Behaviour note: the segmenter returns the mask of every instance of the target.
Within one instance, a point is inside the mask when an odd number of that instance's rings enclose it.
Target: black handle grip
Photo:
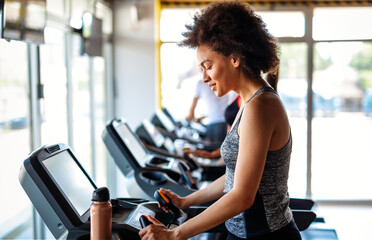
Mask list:
[[[191,175],[191,174],[188,168],[183,162],[179,162],[178,165],[179,168],[186,183],[190,188],[194,189],[198,189],[196,182]]]
[[[195,170],[199,168],[199,164],[198,164],[191,158],[185,153],[183,153],[183,159],[187,161],[189,164],[190,169],[191,171]]]
[[[173,212],[173,214],[178,215],[180,214],[180,209],[179,209],[175,206],[174,206],[169,197],[164,194],[158,191],[155,191],[154,196],[157,201],[158,201],[160,205],[165,207],[169,209],[169,210]]]
[[[141,225],[142,228],[144,228],[149,225],[152,224],[145,215],[141,215],[139,219],[139,221]]]

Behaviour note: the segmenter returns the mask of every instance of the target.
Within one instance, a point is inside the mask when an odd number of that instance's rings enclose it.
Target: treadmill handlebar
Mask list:
[[[195,180],[191,175],[190,171],[187,165],[184,163],[180,161],[179,163],[178,161],[178,166],[187,185],[192,189],[198,189],[197,184]]]
[[[174,215],[179,216],[181,212],[180,209],[179,209],[173,204],[169,198],[169,197],[157,190],[154,194],[155,199],[159,202],[160,205],[167,208],[171,211],[172,211]]]
[[[153,223],[149,221],[147,217],[148,216],[142,215],[141,215],[139,219],[140,223],[142,228],[144,228],[149,225]]]

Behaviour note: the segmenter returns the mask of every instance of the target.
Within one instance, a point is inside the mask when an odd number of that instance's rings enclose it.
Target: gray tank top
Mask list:
[[[225,225],[230,232],[238,237],[243,238],[258,236],[268,232],[272,232],[281,228],[288,224],[292,219],[292,213],[289,207],[289,199],[287,182],[289,169],[290,158],[292,147],[292,139],[291,135],[286,145],[280,149],[275,151],[268,151],[265,165],[262,177],[253,205],[245,211],[226,221]],[[239,147],[238,127],[241,119],[241,113],[221,146],[221,156],[226,165],[225,182],[224,194],[232,190],[234,183],[234,176]],[[243,107],[242,112],[249,101],[263,91],[270,91],[276,93],[271,87],[263,87],[258,90],[248,101]]]

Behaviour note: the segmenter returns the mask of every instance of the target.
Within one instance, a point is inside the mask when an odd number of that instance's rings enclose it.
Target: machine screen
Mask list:
[[[149,120],[145,119],[143,122],[144,126],[147,130],[151,137],[155,143],[157,147],[161,147],[164,144],[165,140],[163,136],[155,127]]]
[[[165,127],[167,131],[172,132],[176,130],[176,128],[174,124],[172,122],[164,112],[160,110],[157,110],[156,113],[158,117],[162,123]]]
[[[89,210],[91,202],[92,194],[95,188],[87,177],[74,159],[68,151],[64,151],[44,160],[43,159],[43,163],[54,179],[59,187],[75,209],[81,216]]]
[[[136,160],[140,165],[140,166],[145,167],[145,165],[147,158],[146,158],[148,154],[146,149],[138,139],[131,131],[126,124],[120,124],[116,129],[119,135],[122,140],[126,145],[135,158]]]

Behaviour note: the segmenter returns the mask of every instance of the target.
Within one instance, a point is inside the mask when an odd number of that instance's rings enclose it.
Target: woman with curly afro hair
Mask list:
[[[223,96],[230,91],[234,91],[241,96],[242,104],[233,124],[221,147],[221,156],[226,166],[226,173],[207,187],[182,198],[169,190],[159,189],[163,194],[167,195],[178,208],[183,209],[192,206],[214,201],[205,211],[172,230],[168,229],[157,220],[149,217],[153,224],[141,230],[139,234],[144,239],[187,239],[224,223],[228,231],[228,239],[302,239],[294,221],[289,202],[288,185],[287,185],[292,143],[291,131],[286,111],[276,91],[278,66],[279,66],[279,49],[276,39],[267,31],[265,23],[254,12],[249,5],[238,1],[218,1],[208,6],[193,17],[193,24],[187,26],[187,31],[183,34],[185,38],[179,45],[197,49],[197,59],[203,75],[203,80],[218,97]]]

